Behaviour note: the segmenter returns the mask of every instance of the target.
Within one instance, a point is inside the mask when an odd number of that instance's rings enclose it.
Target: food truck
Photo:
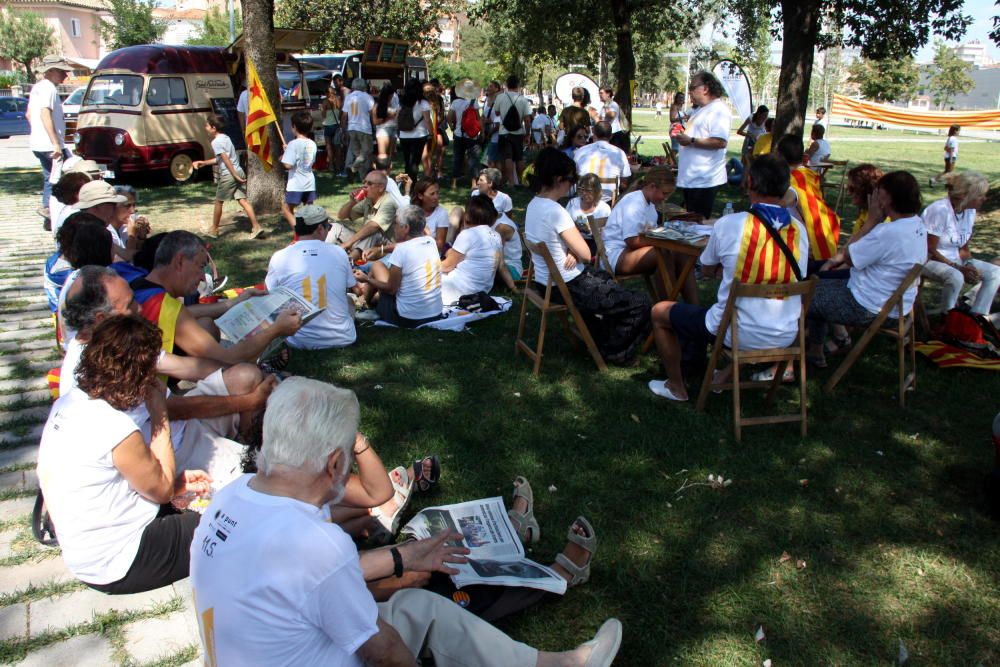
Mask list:
[[[127,47],[108,54],[99,64],[89,84],[80,110],[75,138],[78,153],[103,165],[114,175],[161,171],[177,182],[188,181],[193,175],[192,162],[212,156],[210,138],[205,128],[206,115],[216,113],[228,120],[226,131],[239,149],[243,147],[243,134],[236,112],[236,99],[245,79],[241,37],[228,47],[145,45]],[[279,66],[290,66],[302,73],[289,53],[305,49],[321,34],[313,31],[275,29],[275,41]],[[282,101],[284,115],[309,106],[307,86],[302,86],[303,96]]]

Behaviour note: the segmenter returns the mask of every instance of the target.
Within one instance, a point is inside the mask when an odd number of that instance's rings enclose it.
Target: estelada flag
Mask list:
[[[746,284],[787,284],[795,281],[795,274],[783,251],[771,237],[761,221],[751,213],[747,213],[734,273],[735,278]],[[776,230],[797,261],[799,261],[799,240],[795,224],[787,224]]]
[[[277,120],[255,67],[248,55],[246,59],[247,76],[248,108],[246,121],[245,138],[248,150],[256,154],[266,170],[270,171],[273,165],[273,159],[267,126]]]

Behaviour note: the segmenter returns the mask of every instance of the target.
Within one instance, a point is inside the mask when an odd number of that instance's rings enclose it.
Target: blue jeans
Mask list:
[[[39,161],[41,166],[43,179],[42,202],[42,207],[48,209],[51,193],[52,185],[49,181],[53,162],[52,157],[52,152],[40,151],[32,151]],[[65,159],[68,155],[68,151],[63,148],[63,158]]]

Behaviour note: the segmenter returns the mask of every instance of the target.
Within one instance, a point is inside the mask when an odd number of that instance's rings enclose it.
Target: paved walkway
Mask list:
[[[39,438],[50,408],[45,372],[59,364],[47,303],[41,286],[43,261],[54,248],[50,234],[44,232],[34,211],[38,204],[37,194],[0,192],[0,663],[27,665],[195,665],[201,649],[187,579],[167,588],[131,596],[107,596],[81,585],[66,569],[57,549],[42,548],[31,536],[29,520],[37,488],[35,472]]]

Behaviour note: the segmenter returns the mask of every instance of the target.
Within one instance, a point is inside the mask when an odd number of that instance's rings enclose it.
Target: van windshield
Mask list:
[[[143,78],[137,75],[110,74],[97,76],[92,79],[85,95],[84,106],[102,105],[138,106],[142,98]]]

